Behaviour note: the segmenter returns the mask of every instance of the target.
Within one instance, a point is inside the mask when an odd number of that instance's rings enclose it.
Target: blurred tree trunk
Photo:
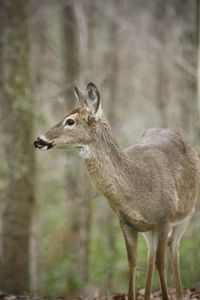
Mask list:
[[[92,209],[91,205],[92,191],[92,187],[89,181],[88,176],[85,169],[83,168],[86,166],[82,166],[81,165],[82,171],[83,169],[81,181],[82,179],[82,192],[80,196],[82,197],[81,206],[81,210],[79,210],[80,218],[80,250],[79,254],[80,258],[79,257],[80,273],[81,283],[83,286],[84,292],[87,293],[87,290],[90,277],[89,271],[90,269],[90,247],[91,227]]]
[[[71,250],[79,256],[78,260],[76,256],[76,262],[78,262],[78,266],[74,263],[78,267],[78,271],[76,275],[79,274],[81,284],[85,290],[87,287],[89,276],[89,267],[90,245],[91,217],[91,188],[88,177],[84,168],[81,164],[81,159],[74,156],[74,154],[70,155],[68,153],[66,158],[70,163],[70,167],[66,172],[67,196],[71,202],[71,230],[74,235],[74,239],[75,243]],[[76,14],[76,8],[74,3],[65,7],[64,12],[64,33],[65,37],[64,50],[64,55],[66,75],[66,81],[73,85],[79,77],[80,71],[80,59],[78,27],[78,18]],[[75,106],[75,97],[73,94],[73,89],[67,93],[67,108]],[[77,240],[79,243],[79,251],[77,251]],[[69,103],[70,98],[72,99],[73,103]]]
[[[197,40],[197,58],[198,60],[197,73],[198,78],[197,76],[198,96],[198,112],[200,117],[200,0],[196,0],[196,18],[197,16],[196,23]]]
[[[118,21],[112,20],[110,30],[110,43],[109,48],[110,70],[110,93],[109,97],[108,116],[109,121],[113,131],[114,131],[116,123],[116,109],[118,99],[117,94],[119,83],[119,52],[120,48],[119,35],[119,26]],[[107,270],[106,285],[106,289],[111,292],[113,288],[113,279],[115,275],[116,253],[116,233],[114,225],[114,220],[115,216],[111,210],[106,211],[106,217],[105,224],[107,228],[108,232],[107,236],[106,236],[109,249],[110,253],[111,253],[109,263]],[[117,13],[119,6],[119,1],[112,3],[112,9]]]
[[[82,207],[80,215],[80,258],[79,262],[80,266],[80,271],[81,282],[83,286],[83,292],[88,295],[88,291],[90,280],[90,249],[92,218],[92,204],[91,202],[94,194],[94,190],[92,184],[91,186],[90,180],[86,171],[85,166],[81,165],[82,171],[81,173],[82,189],[80,197],[82,197],[81,206]],[[82,53],[80,56],[81,60],[81,69],[86,73],[88,70],[89,74],[89,78],[93,78],[92,77],[94,66],[94,39],[95,19],[96,9],[94,1],[89,0],[86,7],[82,4],[79,10],[79,18],[85,21],[85,34],[87,35],[85,38],[87,42],[81,47]],[[81,31],[81,23],[79,23],[79,35]],[[91,79],[88,80],[91,81]]]
[[[57,97],[51,95],[56,95],[60,90],[63,83],[62,80],[63,77],[61,65],[61,42],[60,9],[55,1],[51,0],[47,2],[38,0],[29,0],[30,6],[29,39],[30,38],[30,64],[32,87],[32,97],[34,98],[35,112],[35,132],[41,133],[41,130],[46,130],[46,128],[52,124],[52,114],[55,118],[56,113],[60,111]],[[30,247],[31,255],[31,289],[34,294],[41,294],[44,288],[45,283],[46,267],[45,260],[47,253],[44,258],[42,239],[43,240],[42,232],[45,226],[44,224],[45,217],[44,213],[41,209],[42,202],[44,203],[46,199],[44,198],[50,195],[41,195],[41,191],[45,189],[44,184],[41,177],[44,176],[38,171],[36,184],[37,190],[37,195],[35,211],[33,218],[32,235]],[[38,152],[37,171],[41,163],[41,153]],[[41,129],[41,121],[45,127]],[[45,118],[46,124],[45,123],[43,118]]]
[[[96,13],[96,8],[95,3],[93,0],[89,0],[88,7],[87,19],[88,21],[87,25],[88,29],[88,40],[87,51],[88,55],[87,60],[87,66],[89,70],[90,74],[91,77],[94,71],[94,56],[95,40],[94,33],[96,25],[95,19]]]
[[[67,103],[67,109],[72,109],[70,108],[74,107],[75,102],[75,98],[73,92],[73,87],[79,76],[80,71],[79,48],[78,35],[77,20],[75,12],[75,4],[71,3],[68,3],[64,8],[63,14],[64,14],[63,18],[64,34],[64,43],[63,47],[64,53],[65,78],[64,79],[67,83],[67,84],[72,86],[72,89],[71,89],[66,92],[70,93],[66,95]]]
[[[34,18],[33,17],[35,12],[38,10],[43,13],[40,18],[37,22],[31,22],[29,27],[30,47],[30,56],[29,61],[31,74],[32,90],[32,95],[34,99],[36,108],[37,102],[37,98],[40,93],[46,88],[45,83],[45,78],[46,78],[44,61],[47,54],[48,44],[48,34],[47,30],[48,26],[47,21],[47,17],[43,16],[44,12],[44,8],[39,0],[29,0],[30,4],[30,17]],[[33,295],[41,294],[43,289],[43,273],[44,271],[42,266],[41,255],[41,214],[39,207],[41,199],[36,196],[35,208],[33,216],[32,234],[30,244],[31,262],[30,260],[31,282],[31,291],[35,294]],[[40,181],[39,174],[36,174],[36,185],[38,189],[38,182]],[[37,127],[37,115],[35,114],[36,123],[35,126],[35,130]],[[41,103],[39,104],[40,111],[42,110]],[[50,7],[50,0],[49,5]]]
[[[167,63],[166,45],[167,41],[166,40],[166,5],[167,5],[166,1],[158,1],[158,2],[155,6],[155,11],[154,13],[156,22],[154,23],[155,25],[154,32],[157,38],[161,43],[162,51],[159,51],[157,67],[157,74],[158,82],[156,102],[159,111],[160,117],[160,121],[161,127],[166,127],[168,126],[167,113],[166,111],[168,102],[169,93],[168,89],[169,85],[168,71],[166,61]],[[156,25],[159,24],[159,26]]]
[[[80,222],[79,210],[80,204],[79,192],[80,188],[79,176],[78,175],[79,161],[74,157],[73,153],[67,153],[66,156],[67,164],[65,180],[66,192],[66,197],[70,204],[69,210],[70,212],[70,230],[73,237],[72,241],[74,242],[65,250],[69,251],[69,255],[73,258],[70,265],[70,269],[67,270],[67,282],[68,288],[71,293],[76,292],[73,286],[74,285],[70,286],[70,282],[73,282],[75,274],[78,273],[78,264],[77,266],[78,257]],[[77,25],[75,13],[73,4],[69,3],[64,9],[63,14],[63,21],[64,29],[63,27],[64,37],[63,49],[64,51],[64,70],[65,68],[64,80],[68,85],[73,85],[79,73],[78,60],[78,52],[77,29]],[[75,103],[73,92],[73,89],[67,90],[66,97],[66,103],[67,111],[71,110],[73,106],[73,99]]]
[[[1,262],[1,279],[0,288],[4,291],[17,294],[29,291],[30,283],[30,272],[29,268],[30,258],[29,247],[32,216],[34,205],[34,188],[35,166],[35,158],[33,145],[33,103],[31,97],[31,91],[28,66],[28,56],[29,52],[27,14],[28,9],[26,0],[17,0],[15,1],[1,1],[1,13],[5,16],[2,35],[3,41],[3,57],[1,69],[1,75],[3,82],[2,88],[4,95],[1,102],[6,116],[4,120],[4,131],[7,139],[5,150],[8,168],[7,181],[7,186],[5,191],[4,208],[2,219],[2,234],[1,241],[2,245]]]
[[[198,61],[197,57],[198,53],[197,51],[196,28],[196,15],[195,13],[197,8],[195,1],[193,2],[177,0],[174,6],[175,8],[175,17],[183,20],[185,27],[182,34],[181,41],[184,45],[190,45],[187,47],[183,47],[182,54],[182,59],[188,66],[187,70],[181,70],[179,88],[183,87],[182,90],[182,94],[180,98],[181,118],[181,126],[184,130],[190,139],[192,143],[196,144],[196,139],[199,139],[199,122],[198,105],[197,82],[197,71]],[[190,71],[189,71],[189,67],[195,71],[193,75]]]

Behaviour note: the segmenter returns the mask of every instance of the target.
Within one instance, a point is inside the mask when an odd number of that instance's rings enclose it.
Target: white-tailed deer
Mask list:
[[[78,149],[81,156],[84,160],[89,175],[99,191],[106,197],[112,209],[119,219],[120,224],[124,237],[127,251],[129,266],[129,281],[128,300],[136,300],[135,283],[135,276],[137,253],[137,244],[138,232],[144,234],[148,247],[148,256],[145,295],[145,300],[150,299],[152,280],[155,265],[159,275],[163,299],[168,299],[167,287],[165,273],[165,253],[168,244],[171,254],[176,291],[176,299],[183,300],[183,292],[181,282],[179,264],[179,243],[184,232],[194,211],[200,177],[198,157],[179,132],[171,129],[153,128],[146,131],[136,145],[125,150],[121,149],[112,134],[109,124],[102,112],[99,93],[94,83],[89,83],[85,92],[81,92],[78,88],[73,89],[81,105],[67,115],[56,125],[43,135],[36,139],[34,143],[35,147],[45,150],[52,148],[71,148]]]

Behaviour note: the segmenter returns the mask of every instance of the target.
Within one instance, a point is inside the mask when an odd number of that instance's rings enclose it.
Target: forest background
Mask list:
[[[134,144],[139,136],[149,127],[178,127],[196,150],[200,152],[200,83],[199,16],[200,6],[198,0],[81,0],[28,0],[0,0],[0,196],[0,289],[9,293],[30,293],[51,296],[85,294],[89,295],[102,294],[108,295],[114,292],[127,291],[128,270],[125,247],[118,223],[107,203],[90,183],[81,160],[76,154],[60,151],[38,152],[33,147],[33,139],[52,126],[77,105],[73,91],[74,84],[84,89],[88,81],[94,81],[100,91],[104,111],[111,124],[112,129],[122,147]],[[183,283],[185,287],[200,286],[200,221],[200,202],[198,202],[196,212],[182,242],[180,257]],[[146,273],[146,245],[141,237],[139,243],[139,261],[137,269],[137,279],[138,287],[143,287]],[[173,285],[171,267],[168,262],[167,273],[169,285]],[[158,281],[155,275],[154,289],[158,288]]]

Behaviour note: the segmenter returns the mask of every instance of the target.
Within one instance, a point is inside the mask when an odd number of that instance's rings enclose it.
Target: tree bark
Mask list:
[[[66,158],[70,163],[71,168],[66,171],[66,181],[68,201],[71,201],[71,230],[74,236],[74,240],[79,241],[79,252],[75,244],[76,249],[71,249],[71,251],[76,252],[78,257],[77,262],[74,267],[79,269],[74,271],[79,275],[79,279],[82,286],[87,290],[87,286],[89,278],[89,260],[91,217],[91,188],[88,177],[85,170],[84,170],[80,160],[68,153]],[[66,81],[74,86],[80,73],[80,60],[79,43],[78,26],[79,26],[75,4],[70,4],[64,8],[64,35],[65,40],[64,45],[64,54]],[[74,101],[73,89],[70,90],[66,96],[68,109],[74,106],[75,99]],[[71,98],[73,102],[69,102]]]
[[[160,119],[160,123],[161,127],[168,127],[167,109],[169,93],[168,88],[169,90],[169,82],[167,66],[167,62],[166,43],[167,45],[166,36],[166,10],[167,2],[165,1],[159,1],[159,2],[155,7],[154,15],[157,22],[155,22],[154,29],[155,35],[157,35],[157,39],[161,42],[162,51],[159,51],[158,57],[157,70],[157,80],[158,84],[157,88],[156,103],[159,111]]]
[[[198,113],[200,117],[200,0],[196,0],[196,13],[197,11],[196,20],[196,24],[197,40],[197,59],[198,63],[197,70],[197,84],[198,100]]]
[[[5,153],[7,161],[8,174],[7,175],[7,186],[5,191],[4,208],[2,219],[2,234],[1,241],[2,245],[1,258],[1,278],[0,287],[4,292],[19,294],[29,291],[30,277],[29,267],[30,257],[29,246],[32,214],[34,207],[34,191],[35,159],[34,150],[32,145],[33,137],[33,104],[30,93],[31,89],[29,78],[28,61],[29,48],[28,37],[28,28],[27,23],[28,13],[27,0],[8,1],[4,0],[1,3],[1,12],[4,16],[4,21],[2,34],[3,42],[3,50],[1,50],[3,57],[1,70],[3,95],[2,104],[6,115],[4,121],[4,132],[6,136]]]
[[[115,108],[117,105],[118,100],[117,95],[118,95],[117,91],[119,84],[119,73],[120,69],[119,56],[119,49],[120,45],[119,38],[119,25],[117,20],[111,22],[110,33],[110,40],[111,42],[109,50],[110,64],[110,93],[108,109],[108,118],[111,126],[114,132],[116,121],[116,112]],[[109,250],[112,255],[110,255],[109,265],[107,271],[106,286],[107,290],[111,292],[113,287],[113,279],[115,270],[116,254],[116,234],[114,226],[114,216],[112,210],[107,210],[105,217],[105,222],[108,232],[107,238],[107,242],[109,247]],[[119,1],[112,4],[115,11],[118,9]]]
[[[67,84],[72,86],[72,88],[66,91],[67,107],[67,109],[71,109],[74,105],[75,101],[74,99],[75,99],[73,92],[73,87],[77,81],[80,72],[79,49],[78,38],[78,34],[77,21],[75,13],[75,4],[71,3],[69,3],[64,7],[63,14],[63,29],[64,39],[63,52],[64,66],[65,72],[64,79],[67,83]]]

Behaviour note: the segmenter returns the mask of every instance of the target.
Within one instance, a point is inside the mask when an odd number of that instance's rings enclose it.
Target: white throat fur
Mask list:
[[[80,155],[82,159],[86,159],[90,158],[91,154],[91,151],[89,146],[87,145],[82,145],[80,150],[79,155]]]

